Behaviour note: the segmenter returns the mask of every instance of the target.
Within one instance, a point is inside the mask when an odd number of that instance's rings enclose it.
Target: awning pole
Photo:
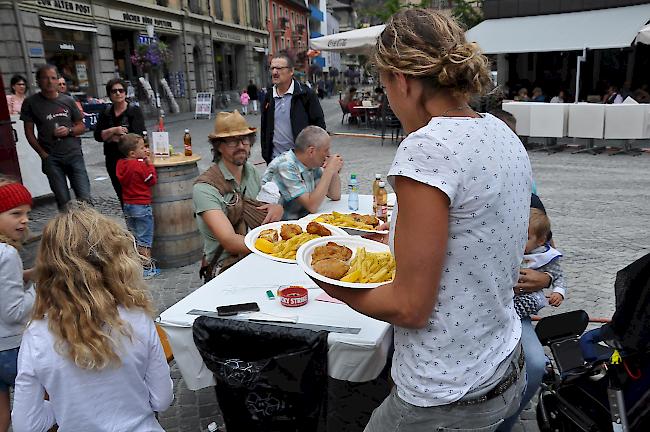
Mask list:
[[[577,103],[579,102],[580,81],[581,73],[581,63],[585,61],[586,61],[586,48],[583,48],[583,51],[582,55],[577,56],[577,61],[576,82],[576,87],[575,98],[574,102]]]

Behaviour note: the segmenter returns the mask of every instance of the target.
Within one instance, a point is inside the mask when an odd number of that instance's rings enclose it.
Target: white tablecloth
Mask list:
[[[215,384],[212,373],[204,364],[193,341],[192,324],[197,317],[186,313],[193,309],[215,311],[217,306],[249,302],[257,302],[262,312],[277,315],[298,316],[298,322],[345,327],[358,327],[362,330],[357,334],[330,333],[328,339],[328,374],[333,378],[355,382],[365,382],[376,378],[386,364],[387,355],[392,343],[392,332],[389,324],[362,315],[345,305],[325,302],[315,300],[322,292],[297,265],[275,262],[252,253],[230,269],[186,297],[160,315],[160,323],[166,332],[181,373],[189,389],[198,390]],[[266,291],[270,289],[275,292],[279,285],[299,284],[309,288],[309,301],[307,305],[297,308],[288,308],[281,306],[277,298],[272,301],[267,299]],[[320,211],[328,212],[333,210],[347,211],[347,196],[343,195],[341,201],[335,202],[327,200],[321,207]],[[361,195],[359,201],[359,212],[370,213],[372,205],[372,196]]]

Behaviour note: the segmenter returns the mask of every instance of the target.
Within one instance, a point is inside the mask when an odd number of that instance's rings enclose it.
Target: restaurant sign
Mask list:
[[[179,21],[172,20],[131,13],[119,10],[109,9],[109,18],[113,20],[140,25],[153,25],[156,29],[181,30],[181,25]]]
[[[37,0],[37,5],[43,7],[60,11],[83,15],[88,16],[92,16],[92,6],[87,4],[73,1],[61,0]]]

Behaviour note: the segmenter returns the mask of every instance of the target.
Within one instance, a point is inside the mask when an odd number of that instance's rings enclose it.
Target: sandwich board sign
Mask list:
[[[208,116],[208,119],[211,119],[211,111],[213,94],[209,92],[197,92],[196,96],[195,119],[199,116]]]

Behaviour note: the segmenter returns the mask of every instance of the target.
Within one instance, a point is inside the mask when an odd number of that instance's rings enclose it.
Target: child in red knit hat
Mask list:
[[[24,283],[24,278],[22,261],[17,250],[27,235],[28,214],[32,205],[32,196],[22,184],[0,176],[0,432],[5,432],[9,429],[10,421],[10,410],[9,387],[13,387],[17,372],[17,359],[22,333],[31,312],[35,297],[35,293],[32,283]]]

